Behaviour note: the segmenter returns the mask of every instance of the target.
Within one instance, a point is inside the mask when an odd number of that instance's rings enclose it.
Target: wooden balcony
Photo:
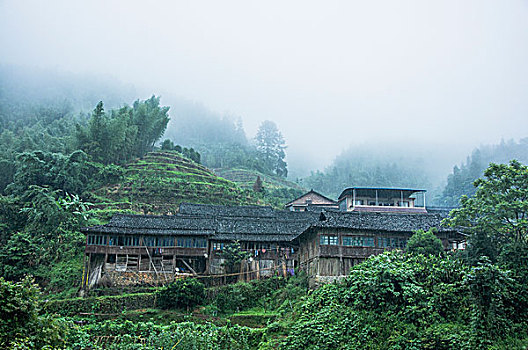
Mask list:
[[[132,247],[128,246],[119,246],[97,245],[86,245],[85,253],[100,254],[113,254],[122,255],[120,254],[137,255],[166,256],[166,255],[187,256],[204,256],[207,252],[207,248],[194,248],[172,247],[154,247],[136,246]]]
[[[390,212],[399,213],[427,213],[427,212],[425,207],[413,207],[391,206],[386,206],[364,205],[356,205],[352,207],[351,206],[350,211],[363,212],[377,212],[392,213]]]

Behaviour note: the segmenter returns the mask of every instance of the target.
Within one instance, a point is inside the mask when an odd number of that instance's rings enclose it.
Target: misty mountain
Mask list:
[[[3,122],[32,118],[36,111],[43,107],[57,109],[71,113],[90,112],[99,101],[104,101],[107,108],[119,107],[126,103],[138,98],[134,86],[126,85],[115,79],[107,77],[84,74],[75,74],[56,70],[25,67],[13,65],[0,65],[0,117]]]
[[[349,148],[336,157],[332,164],[323,171],[312,172],[311,175],[301,180],[304,187],[313,189],[336,199],[344,188],[354,186],[418,188],[430,188],[432,185],[428,171],[426,159],[415,154],[399,152],[386,147],[379,147],[371,145],[363,145]]]
[[[452,172],[447,178],[447,183],[442,192],[434,198],[434,204],[442,206],[457,206],[462,195],[470,196],[474,194],[476,189],[473,185],[474,181],[483,175],[483,173],[490,163],[507,163],[514,158],[524,164],[528,164],[528,138],[523,138],[517,142],[512,139],[506,141],[502,140],[499,144],[493,145],[486,145],[475,149],[460,166],[455,165]]]
[[[270,175],[287,176],[287,165],[285,161],[285,140],[275,124],[270,121],[265,121],[261,124],[256,138],[252,140],[247,138],[241,119],[216,113],[197,103],[176,99],[171,105],[171,120],[165,133],[165,138],[176,144],[184,145],[195,148],[201,155],[201,162],[210,168],[219,169],[232,169],[239,168],[255,170]]]

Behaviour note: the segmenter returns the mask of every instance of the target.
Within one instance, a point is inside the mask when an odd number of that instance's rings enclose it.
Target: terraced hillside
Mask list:
[[[210,204],[240,205],[245,204],[269,204],[262,199],[258,199],[251,195],[250,191],[244,190],[232,182],[219,177],[206,167],[198,164],[176,152],[168,151],[150,152],[144,157],[126,166],[124,180],[120,183],[102,188],[94,193],[92,202],[96,203],[99,210],[103,210],[110,214],[115,211],[128,211],[140,213],[165,214],[174,213],[178,205],[183,202]]]
[[[254,170],[242,169],[214,169],[214,171],[217,175],[222,177],[235,183],[243,189],[252,190],[257,177],[259,175],[263,183],[264,194],[262,197],[271,204],[276,207],[280,207],[304,193],[306,190],[297,184],[280,177],[267,175]]]

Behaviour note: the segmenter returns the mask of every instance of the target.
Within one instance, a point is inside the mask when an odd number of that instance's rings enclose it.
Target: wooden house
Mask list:
[[[338,203],[335,201],[317,192],[312,189],[312,190],[293,200],[285,205],[285,209],[292,211],[306,211],[308,207],[325,208],[329,209],[338,208]]]
[[[228,206],[193,204],[181,204],[176,214],[165,216],[143,215],[115,215],[108,224],[90,227],[81,230],[87,235],[83,283],[84,289],[103,282],[118,285],[166,283],[180,276],[216,276],[234,273],[226,269],[226,260],[224,251],[229,244],[237,241],[246,258],[235,269],[234,274],[243,280],[280,273],[284,274],[298,267],[308,272],[312,283],[346,275],[352,266],[375,254],[392,249],[403,249],[411,235],[418,229],[438,228],[438,236],[443,242],[445,249],[457,249],[463,247],[465,238],[454,229],[441,227],[441,221],[447,213],[426,211],[424,191],[407,189],[367,188],[355,188],[345,189],[339,199],[339,209],[334,201],[312,191],[290,202],[287,210],[275,210],[270,207],[254,206]],[[416,195],[422,193],[424,197],[420,202]]]
[[[320,213],[318,221],[296,238],[293,243],[298,246],[297,260],[299,267],[309,275],[311,283],[323,282],[347,275],[351,267],[361,262],[372,255],[379,254],[387,250],[404,249],[408,240],[417,229],[428,230],[432,228],[437,228],[437,237],[441,239],[445,250],[460,249],[464,247],[465,237],[454,229],[441,226],[441,221],[445,216],[439,213],[418,213],[351,211],[347,212],[335,211],[325,211]]]
[[[222,252],[229,243],[237,242],[248,257],[241,264],[239,271],[249,278],[289,272],[295,267],[294,255],[295,250],[291,243],[293,239],[311,225],[315,217],[314,213],[297,213],[285,211],[276,211],[269,207],[255,206],[224,206],[189,204],[181,204],[177,214],[165,216],[141,215],[115,215],[108,224],[84,228],[83,232],[87,235],[85,270],[83,278],[83,287],[88,288],[99,283],[107,281],[112,284],[124,284],[163,283],[180,275],[221,275],[226,273]]]

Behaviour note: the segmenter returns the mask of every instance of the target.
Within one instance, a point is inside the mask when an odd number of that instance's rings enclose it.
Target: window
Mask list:
[[[363,202],[365,201],[361,200],[355,200],[354,205],[363,205]]]
[[[223,250],[224,246],[224,243],[218,242],[213,242],[212,245],[213,251],[218,250]]]
[[[379,237],[377,241],[377,247],[382,248],[397,248],[401,249],[405,248],[407,243],[407,239],[405,238],[399,238],[393,237],[389,238],[385,237]]]
[[[170,247],[174,246],[174,237],[161,237],[157,239],[159,240],[160,246],[166,247]]]
[[[343,246],[366,247],[374,247],[374,237],[356,236],[343,236],[342,239],[343,242]]]
[[[321,235],[320,238],[320,244],[323,245],[338,245],[338,238],[337,236],[333,236]]]
[[[127,246],[139,246],[139,237],[137,236],[126,236],[128,237],[124,237],[124,245]]]
[[[207,246],[207,240],[203,238],[197,238],[195,241],[196,247],[199,248],[206,248]]]
[[[341,239],[343,239],[343,245],[346,246],[363,246],[363,237],[359,236],[345,236]]]
[[[90,245],[106,245],[106,240],[107,242],[106,236],[102,235],[89,235],[87,238],[87,244]]]
[[[401,249],[404,249],[406,247],[407,243],[407,239],[405,238],[398,238],[398,242],[397,247]]]
[[[125,245],[125,237],[121,236],[110,236],[108,242],[109,245],[117,245],[121,246]],[[106,243],[106,240],[105,241]]]
[[[152,247],[156,246],[156,237],[148,236],[147,236],[143,238],[143,242],[144,246],[148,246]]]
[[[188,248],[206,248],[207,246],[207,240],[204,238],[190,238],[178,237],[176,240],[176,245],[177,247]],[[214,242],[213,245],[213,250],[215,250],[214,247]],[[223,249],[223,242],[222,244],[222,248],[219,249]]]
[[[364,246],[368,247],[372,247],[376,246],[374,244],[374,237],[365,237],[364,240]]]
[[[403,207],[409,207],[409,202],[407,201],[399,201],[398,204],[398,206]]]
[[[385,237],[378,237],[377,244],[378,242],[377,246],[380,248],[388,248],[390,243],[389,239]]]
[[[118,237],[116,236],[110,236],[109,239],[109,245],[113,246],[117,246],[118,244]]]
[[[352,238],[352,245],[355,246],[363,246],[363,237],[356,236]]]

